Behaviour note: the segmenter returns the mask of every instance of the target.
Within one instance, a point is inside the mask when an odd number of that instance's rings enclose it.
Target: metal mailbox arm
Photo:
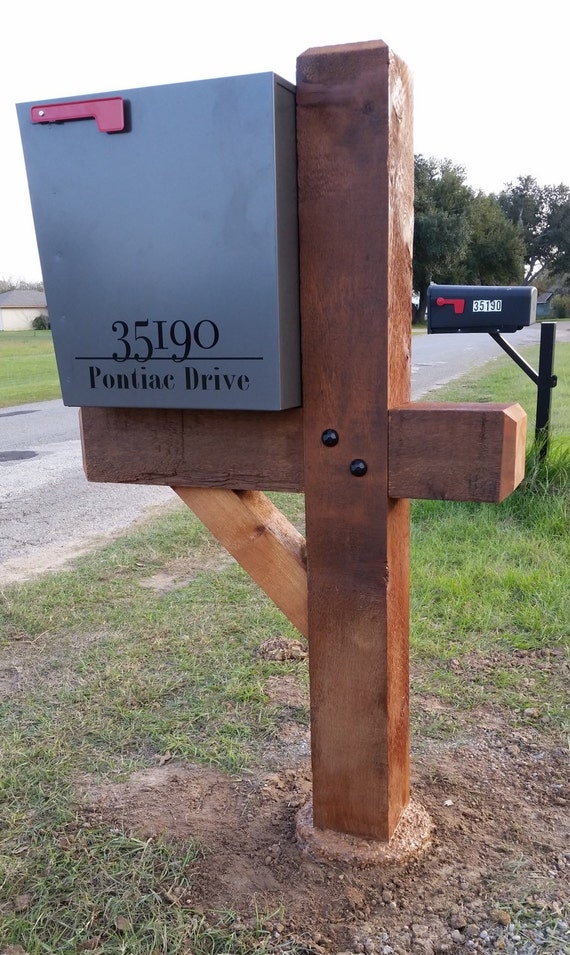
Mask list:
[[[500,333],[489,333],[493,339],[525,373],[537,387],[537,398],[535,432],[535,438],[540,457],[544,459],[548,452],[552,389],[557,386],[557,376],[553,374],[556,327],[556,322],[542,322],[541,329],[539,360],[539,369],[537,373]]]

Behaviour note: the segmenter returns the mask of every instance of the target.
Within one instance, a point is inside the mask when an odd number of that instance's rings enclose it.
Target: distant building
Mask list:
[[[4,330],[9,331],[32,329],[32,322],[39,315],[48,315],[45,292],[36,290],[15,289],[0,293],[0,331]]]
[[[543,318],[551,316],[551,305],[554,294],[551,290],[547,292],[539,293],[537,299],[537,318]]]

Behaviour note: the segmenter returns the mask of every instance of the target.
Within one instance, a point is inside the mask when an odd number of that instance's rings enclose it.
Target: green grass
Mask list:
[[[528,436],[530,445],[534,438],[537,388],[521,369],[507,356],[502,354],[497,345],[498,358],[452,383],[430,392],[430,400],[446,401],[519,402],[528,415]],[[555,354],[555,372],[558,378],[557,386],[552,390],[551,434],[567,440],[570,435],[570,343],[557,343]],[[538,369],[538,346],[528,346],[517,349],[534,369]]]
[[[51,331],[0,331],[0,407],[54,399],[62,397],[57,373]]]
[[[562,731],[568,726],[567,662],[570,639],[570,344],[557,347],[555,370],[560,381],[553,393],[550,454],[542,463],[533,449],[536,388],[506,356],[432,394],[433,399],[444,401],[519,401],[529,414],[527,474],[521,487],[499,505],[422,501],[412,501],[412,649],[416,692],[433,695],[451,706],[454,717],[435,727],[434,734],[456,730],[460,711],[468,713],[479,707],[499,707],[509,712],[511,722],[522,723],[538,718]],[[524,350],[529,362],[538,361],[536,349]]]
[[[25,945],[26,954],[94,951],[98,955],[124,953],[131,955],[169,955],[173,953],[248,955],[252,952],[266,953],[271,933],[271,913],[259,913],[254,926],[240,925],[232,912],[220,913],[213,919],[189,909],[184,900],[192,890],[192,870],[201,853],[199,848],[191,844],[181,848],[160,840],[144,840],[102,827],[80,825],[70,819],[54,824],[50,821],[49,837],[39,827],[31,826],[23,840],[4,842],[3,849],[11,867],[10,882],[14,885],[24,871],[26,892],[17,897],[18,911],[2,919],[0,940]]]
[[[269,676],[285,672],[307,681],[305,664],[265,662],[257,652],[262,641],[275,633],[297,634],[235,564],[206,572],[198,570],[189,585],[162,594],[144,585],[153,575],[189,558],[198,567],[220,553],[205,529],[182,506],[82,561],[75,570],[46,577],[36,583],[5,588],[0,597],[0,652],[20,647],[18,666],[26,681],[25,692],[0,700],[0,817],[0,941],[22,945],[27,955],[49,952],[74,953],[87,946],[97,953],[192,953],[199,955],[264,953],[271,940],[272,913],[260,913],[254,927],[236,929],[233,913],[203,912],[170,903],[171,891],[191,888],[194,860],[201,859],[202,848],[192,843],[176,847],[160,839],[144,840],[77,817],[75,784],[86,773],[117,781],[126,778],[136,769],[156,765],[157,756],[168,752],[176,759],[206,763],[231,773],[256,766],[290,709],[270,704],[263,688]],[[300,518],[300,497],[275,496],[293,520]],[[299,718],[306,723],[308,714],[299,710]]]
[[[306,663],[269,663],[256,652],[263,641],[277,634],[297,636],[278,611],[236,565],[212,561],[220,552],[205,529],[181,505],[77,562],[71,570],[0,590],[0,672],[17,670],[23,689],[0,700],[0,943],[18,945],[29,955],[88,951],[134,955],[275,952],[270,915],[237,932],[233,913],[202,912],[168,902],[165,891],[189,889],[204,848],[191,842],[174,845],[159,839],[143,840],[84,817],[77,807],[76,782],[87,773],[109,781],[125,780],[134,770],[155,765],[160,754],[211,765],[232,773],[259,768],[291,709],[269,702],[264,687],[269,676],[284,673],[307,685]],[[524,485],[500,505],[414,502],[412,510],[412,708],[415,740],[470,733],[481,711],[498,713],[510,727],[539,722],[546,745],[559,745],[568,729],[567,675],[570,610],[570,344],[557,348],[559,387],[554,394],[554,442],[547,464],[532,460]],[[536,393],[515,365],[500,357],[491,369],[436,393],[440,400],[520,400],[532,415]],[[186,565],[198,568],[192,580],[166,593],[145,586],[157,572],[172,572]],[[293,495],[272,496],[293,522],[302,522],[302,497]],[[421,706],[426,695],[439,701],[437,716]],[[295,717],[305,725],[309,714],[300,707]]]

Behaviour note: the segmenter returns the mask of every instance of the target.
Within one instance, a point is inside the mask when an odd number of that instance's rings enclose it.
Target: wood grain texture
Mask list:
[[[304,538],[263,493],[256,491],[236,491],[220,488],[201,488],[173,487],[176,493],[268,595],[302,634],[308,635],[306,550]]]
[[[280,413],[199,412],[134,409],[82,408],[80,412],[84,466],[88,481],[101,482],[190,486],[217,486],[301,492],[304,487],[302,409]],[[454,405],[416,402],[390,412],[389,490],[392,498],[427,498],[490,501],[503,500],[524,477],[525,413],[516,405]],[[460,413],[454,424],[452,408]],[[471,459],[468,454],[469,448],[475,449]]]
[[[297,62],[297,112],[306,507],[307,523],[314,824],[318,827],[388,840],[409,798],[408,653],[409,503],[388,499],[388,408],[409,401],[411,268],[413,225],[413,161],[410,81],[407,69],[381,41],[306,51]],[[368,469],[364,477],[353,477],[349,469],[352,459],[365,459]],[[320,436],[329,427],[340,434],[336,447],[325,447]]]
[[[303,459],[302,412],[301,408],[279,412],[200,411],[149,409],[82,408],[80,415],[84,468],[88,480],[98,482],[148,484],[298,491],[303,489]]]
[[[389,493],[392,498],[415,498],[489,502],[500,502],[516,488],[524,476],[526,435],[526,414],[518,404],[462,404],[419,402],[391,410],[389,414]]]

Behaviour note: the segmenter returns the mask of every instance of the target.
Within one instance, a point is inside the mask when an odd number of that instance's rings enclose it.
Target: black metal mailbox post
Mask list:
[[[428,290],[428,334],[487,332],[537,386],[537,398],[535,432],[535,441],[541,458],[545,458],[548,452],[552,390],[557,385],[557,376],[553,373],[556,326],[552,321],[541,323],[539,370],[535,371],[529,364],[502,335],[522,330],[536,321],[537,289],[532,286],[499,287],[495,286],[451,286],[432,284]]]

